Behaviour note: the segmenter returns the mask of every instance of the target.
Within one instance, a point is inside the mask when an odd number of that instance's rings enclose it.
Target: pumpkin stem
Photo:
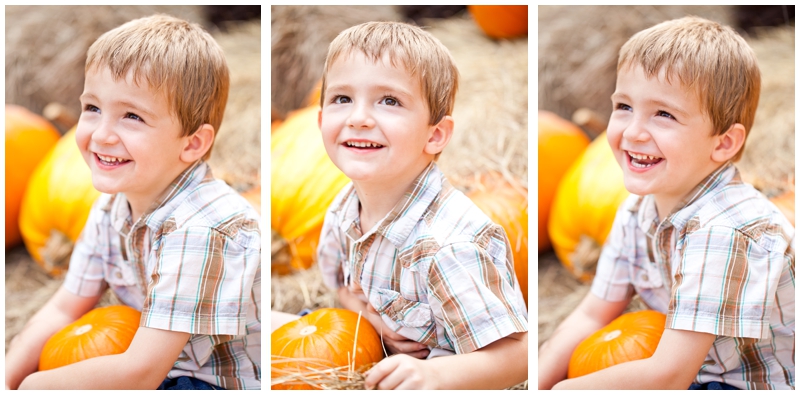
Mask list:
[[[317,328],[317,327],[313,325],[309,325],[301,329],[300,332],[301,335],[306,336],[316,332]]]
[[[621,330],[617,329],[605,335],[603,338],[604,341],[610,341],[620,336],[621,332]]]
[[[92,329],[92,325],[91,324],[87,324],[77,328],[74,333],[77,335],[81,335],[91,330]]]
[[[74,244],[65,234],[57,230],[52,230],[50,235],[41,251],[42,265],[49,275],[56,275],[64,271],[68,268],[70,259]]]
[[[597,263],[599,259],[602,248],[594,239],[586,235],[581,235],[579,241],[570,257],[573,265],[572,269],[575,276],[585,283],[591,280],[595,272]]]

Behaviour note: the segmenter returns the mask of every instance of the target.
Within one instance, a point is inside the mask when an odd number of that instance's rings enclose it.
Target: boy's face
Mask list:
[[[387,56],[374,63],[358,50],[348,55],[342,56],[330,66],[326,79],[326,90],[323,94],[325,100],[319,116],[319,124],[327,153],[335,165],[352,180],[358,182],[380,182],[405,180],[417,176],[432,159],[435,152],[426,152],[427,143],[435,127],[428,124],[429,114],[419,80],[409,74],[401,63],[392,66]]]
[[[612,97],[613,110],[607,130],[607,137],[613,152],[623,171],[625,187],[630,192],[637,195],[654,194],[658,206],[672,208],[694,187],[721,164],[712,160],[711,155],[718,139],[712,136],[713,126],[710,119],[702,110],[702,105],[694,92],[683,87],[677,78],[671,78],[669,83],[665,80],[663,69],[657,77],[647,78],[641,66],[623,68],[618,74],[616,90]]]
[[[186,167],[186,163],[181,162],[179,158],[185,139],[180,137],[182,130],[177,117],[171,113],[164,97],[151,92],[146,82],[136,85],[129,73],[124,80],[115,81],[107,67],[100,67],[86,73],[84,91],[80,99],[82,110],[76,132],[78,146],[91,171],[93,184],[96,189],[104,193],[124,192],[129,200],[138,199],[149,205]]]

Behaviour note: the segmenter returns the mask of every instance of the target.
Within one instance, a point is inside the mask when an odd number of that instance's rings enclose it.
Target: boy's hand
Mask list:
[[[424,359],[429,355],[430,351],[426,345],[409,339],[391,330],[382,319],[379,313],[375,310],[371,304],[367,303],[366,308],[367,310],[365,316],[382,338],[384,344],[390,355],[397,354],[405,354],[418,359]]]
[[[382,336],[383,342],[389,354],[406,354],[416,358],[426,358],[430,351],[424,344],[410,340],[394,332],[385,324],[377,311],[369,303],[365,303],[346,287],[344,286],[337,289],[340,302],[346,309],[357,312],[361,311],[363,317],[367,319],[377,332]]]
[[[75,295],[68,291],[62,286],[28,322],[22,330],[11,342],[5,357],[5,384],[7,389],[17,389],[21,382],[29,375],[35,372],[38,368],[39,356],[44,345],[51,336],[70,323],[75,321],[95,306],[101,296],[87,297],[82,297]]]
[[[403,354],[399,354],[383,360],[366,372],[365,389],[371,389],[390,390],[394,389],[403,390],[437,389],[436,380],[436,376],[431,369],[426,369],[425,366],[426,361],[420,360]]]

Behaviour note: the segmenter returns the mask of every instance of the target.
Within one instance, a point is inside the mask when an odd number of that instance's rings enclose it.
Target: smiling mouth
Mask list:
[[[95,153],[95,155],[100,163],[106,166],[118,166],[130,162],[130,160],[116,157],[102,155]]]
[[[364,149],[370,150],[371,149],[379,149],[384,147],[384,146],[377,143],[371,142],[361,142],[351,141],[347,141],[343,144],[349,148]]]
[[[631,165],[636,168],[648,168],[653,166],[663,161],[665,159],[663,158],[650,155],[646,155],[634,153],[627,151]]]

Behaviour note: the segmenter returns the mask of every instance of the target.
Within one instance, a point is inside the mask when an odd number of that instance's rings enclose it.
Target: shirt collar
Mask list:
[[[669,215],[662,220],[663,225],[666,221],[678,228],[682,227],[694,214],[695,210],[686,210],[691,206],[709,196],[720,188],[725,186],[734,181],[742,181],[738,171],[732,162],[728,161],[706,177],[686,195],[686,197],[675,206]],[[634,209],[638,210],[637,219],[640,229],[655,231],[657,224],[657,211],[655,205],[655,201],[652,195],[647,195],[640,199],[639,204],[634,206]]]
[[[432,202],[443,188],[444,177],[435,162],[431,162],[426,168],[412,183],[401,199],[389,213],[374,227],[359,234],[356,230],[359,216],[359,200],[354,187],[352,188],[344,204],[339,208],[341,219],[341,230],[355,240],[365,239],[373,233],[379,234],[388,240],[396,247],[401,247]]]
[[[149,209],[141,216],[135,224],[132,223],[130,207],[123,193],[116,194],[109,203],[112,226],[121,234],[127,236],[131,230],[144,226],[148,226],[152,229],[157,229],[171,214],[176,206],[182,202],[182,198],[187,192],[192,190],[205,178],[212,177],[211,170],[204,161],[197,161],[184,170],[151,205]]]

